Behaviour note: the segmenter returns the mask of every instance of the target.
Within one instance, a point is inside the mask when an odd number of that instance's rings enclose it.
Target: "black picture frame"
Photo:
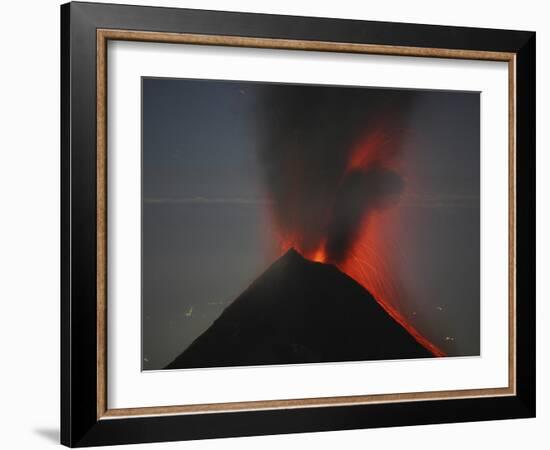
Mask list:
[[[72,447],[320,431],[534,417],[535,413],[535,123],[535,50],[536,36],[534,32],[286,16],[73,2],[61,6],[61,443]],[[509,396],[299,408],[132,417],[111,419],[98,417],[97,248],[97,170],[96,106],[97,102],[96,63],[98,29],[129,30],[328,42],[514,53],[516,57],[516,112],[515,116],[516,198],[516,394]]]

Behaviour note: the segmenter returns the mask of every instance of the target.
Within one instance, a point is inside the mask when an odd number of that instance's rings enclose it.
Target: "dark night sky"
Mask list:
[[[272,202],[285,198],[289,180],[279,172],[284,162],[297,158],[308,165],[304,183],[312,190],[292,196],[293,200],[276,212],[279,222],[300,226],[314,237],[316,208],[321,209],[346,152],[362,132],[381,122],[391,123],[390,130],[399,136],[399,174],[405,187],[399,200],[400,220],[388,238],[396,242],[394,255],[387,255],[396,271],[394,275],[406,291],[406,298],[399,305],[403,313],[431,340],[454,356],[479,354],[479,93],[311,86],[224,81],[143,78],[143,274],[143,369],[160,369],[180,353],[219,316],[220,312],[248,286],[275,258],[273,237]]]

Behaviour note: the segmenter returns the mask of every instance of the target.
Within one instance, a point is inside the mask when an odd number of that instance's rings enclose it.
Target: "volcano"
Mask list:
[[[230,304],[208,329],[165,368],[172,369],[261,365],[423,358],[434,356],[413,338],[410,333],[392,318],[366,289],[333,265],[311,261],[302,257],[295,249],[291,249],[276,261],[235,300]]]

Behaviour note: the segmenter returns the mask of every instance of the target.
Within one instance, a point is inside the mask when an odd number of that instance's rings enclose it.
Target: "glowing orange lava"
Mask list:
[[[397,322],[402,326],[412,335],[414,339],[435,356],[441,357],[447,355],[425,337],[411,324],[405,318],[394,305],[397,301],[399,289],[391,280],[389,273],[389,266],[387,262],[378,251],[379,244],[382,240],[374,224],[376,220],[372,220],[368,227],[365,227],[363,232],[357,241],[354,249],[343,262],[335,264],[338,269],[345,273],[356,281],[369,291],[382,308]],[[307,259],[321,263],[332,263],[327,258],[323,245],[313,251],[304,252],[296,245],[287,241],[281,245],[282,254],[293,247]]]
[[[381,131],[379,130],[368,134],[355,146],[348,161],[346,172],[349,172],[353,170],[363,170],[369,167],[375,163],[379,164],[383,161],[388,159],[388,153],[383,151],[388,148],[388,144],[392,141]]]
[[[364,224],[361,234],[349,256],[342,264],[337,264],[337,267],[368,290],[383,309],[397,322],[402,326],[425,348],[435,356],[446,356],[444,352],[419,332],[399,311],[396,306],[402,296],[402,291],[397,283],[393,282],[391,275],[393,271],[387,259],[382,256],[395,249],[390,248],[390,240],[384,239],[384,230],[385,222],[391,214],[382,212],[370,218],[368,225]]]
[[[287,236],[281,239],[281,252],[285,252],[292,247],[306,258],[316,262],[333,264],[368,290],[383,309],[397,322],[410,333],[414,339],[435,356],[446,356],[444,352],[425,337],[400,313],[397,307],[403,296],[400,287],[393,281],[392,274],[395,274],[390,262],[384,255],[397,254],[398,248],[392,248],[394,241],[388,236],[387,229],[389,224],[399,219],[398,208],[392,207],[384,210],[376,211],[364,219],[358,234],[351,249],[343,261],[330,261],[325,250],[326,240],[322,239],[315,248],[303,248],[304,239],[299,236]],[[356,146],[351,153],[343,177],[353,171],[369,170],[373,165],[395,169],[395,147],[388,135],[379,130],[365,136]]]

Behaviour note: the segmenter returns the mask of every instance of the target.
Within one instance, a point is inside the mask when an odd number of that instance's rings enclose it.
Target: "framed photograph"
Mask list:
[[[61,338],[62,368],[61,441],[70,447],[454,422],[535,417],[535,32],[531,32],[70,2],[61,7],[61,142],[62,259]]]

